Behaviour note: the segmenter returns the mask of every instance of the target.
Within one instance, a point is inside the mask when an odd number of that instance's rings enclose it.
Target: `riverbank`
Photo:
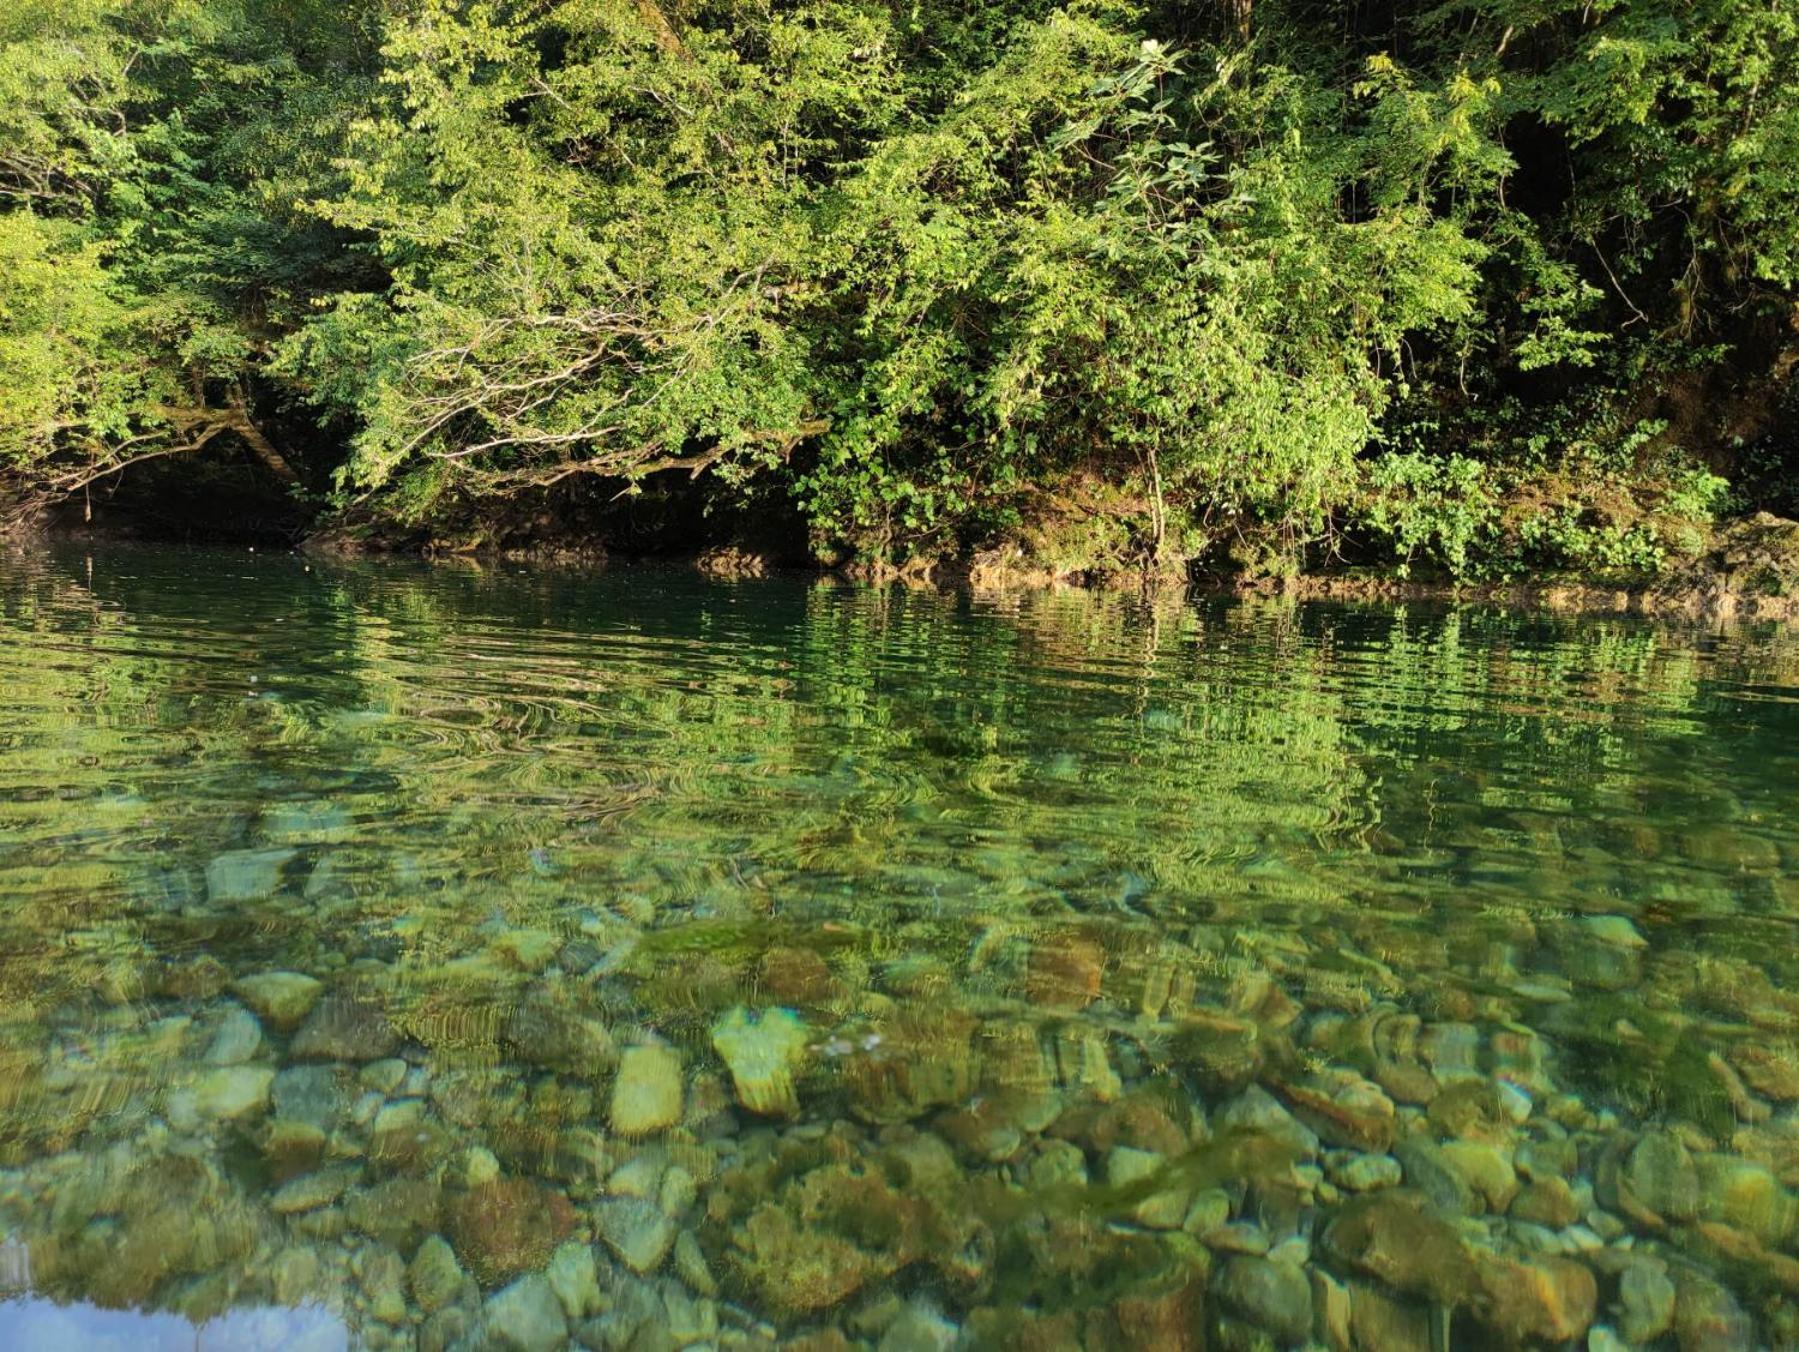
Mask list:
[[[918,559],[897,567],[856,560],[830,567],[774,549],[719,544],[685,556],[656,555],[718,578],[750,578],[804,572],[856,582],[984,591],[1072,588],[1120,591],[1187,591],[1206,596],[1278,596],[1298,601],[1470,603],[1686,620],[1791,620],[1799,617],[1799,523],[1764,512],[1722,527],[1700,553],[1657,576],[1564,573],[1518,581],[1472,582],[1445,577],[1403,576],[1390,567],[1251,574],[1179,562],[1162,569],[1055,567],[1016,549],[987,551],[966,559]],[[457,553],[426,551],[427,556],[548,563],[601,561],[609,552],[596,543],[559,543]],[[301,545],[308,552],[340,557],[393,551],[375,542],[327,530]]]

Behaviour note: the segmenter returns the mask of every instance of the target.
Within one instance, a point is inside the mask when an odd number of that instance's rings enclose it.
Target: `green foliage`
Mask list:
[[[21,0],[0,25],[0,496],[41,502],[153,455],[247,447],[276,469],[288,455],[361,521],[466,541],[492,538],[486,521],[595,483],[630,496],[652,475],[682,472],[744,502],[790,499],[823,553],[895,559],[1084,534],[1102,558],[1164,566],[1229,538],[1352,538],[1406,568],[1653,567],[1705,531],[1719,494],[1681,476],[1701,464],[1779,493],[1792,461],[1751,392],[1791,367],[1799,248],[1799,21],[1789,7],[1732,0],[1435,0],[1337,13],[1300,0],[1209,10],[1124,0],[992,5],[612,0]],[[1046,531],[1070,500],[1107,502],[1104,529]],[[272,444],[303,407],[325,427],[317,446]],[[1564,486],[1597,475],[1611,497],[1598,510]]]
[[[1364,468],[1365,489],[1352,510],[1352,522],[1391,543],[1402,575],[1408,575],[1414,559],[1421,554],[1458,577],[1469,570],[1479,544],[1492,534],[1500,510],[1487,465],[1458,454],[1437,460],[1416,453],[1393,453],[1369,461]]]

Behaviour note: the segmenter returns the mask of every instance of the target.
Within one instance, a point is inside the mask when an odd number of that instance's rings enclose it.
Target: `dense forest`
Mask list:
[[[738,543],[897,566],[944,558],[1023,558],[1060,571],[1220,565],[1261,572],[1340,561],[1492,579],[1579,569],[1650,574],[1702,549],[1720,519],[1799,502],[1799,9],[1781,0],[1232,0],[1016,0],[13,0],[0,11],[0,520],[128,520],[180,531],[309,530],[404,547]]]

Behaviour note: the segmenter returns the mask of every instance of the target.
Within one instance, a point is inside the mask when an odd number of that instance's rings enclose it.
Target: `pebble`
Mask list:
[[[1672,1281],[1660,1270],[1646,1262],[1637,1262],[1626,1268],[1619,1278],[1620,1331],[1627,1342],[1642,1345],[1652,1343],[1671,1328],[1676,1304],[1676,1289]]]
[[[948,1352],[956,1346],[960,1333],[959,1327],[940,1313],[934,1306],[920,1300],[906,1305],[886,1329],[877,1345],[877,1352]]]
[[[539,1273],[520,1278],[491,1297],[484,1306],[484,1321],[490,1345],[511,1352],[557,1352],[568,1343],[568,1331],[563,1309],[548,1279]]]
[[[456,1299],[468,1280],[450,1244],[440,1236],[434,1235],[425,1239],[414,1256],[409,1271],[409,1282],[415,1302],[428,1314],[437,1311]]]
[[[621,1135],[637,1137],[664,1130],[677,1124],[681,1120],[683,1103],[683,1075],[680,1057],[671,1047],[652,1044],[628,1048],[621,1055],[610,1104],[610,1119],[613,1129]]]
[[[675,1240],[676,1228],[674,1222],[655,1206],[639,1198],[624,1196],[603,1199],[594,1205],[596,1229],[610,1250],[631,1269],[641,1274],[651,1273],[661,1266]]]
[[[240,1005],[232,1004],[227,1007],[209,1046],[205,1059],[211,1064],[225,1066],[242,1064],[252,1059],[263,1043],[261,1026],[254,1014]]]
[[[545,1275],[569,1319],[573,1320],[601,1312],[605,1303],[600,1288],[596,1258],[591,1245],[570,1241],[556,1249]]]
[[[362,1172],[359,1166],[340,1166],[305,1174],[291,1180],[278,1189],[270,1199],[270,1208],[278,1214],[294,1214],[317,1209],[337,1202]]]
[[[1400,1162],[1389,1154],[1354,1154],[1347,1158],[1327,1163],[1327,1171],[1332,1181],[1341,1187],[1358,1192],[1367,1191],[1399,1185],[1404,1174]]]
[[[271,1087],[276,1073],[268,1067],[229,1066],[213,1071],[202,1078],[192,1091],[193,1107],[200,1117],[216,1121],[235,1120],[263,1110],[269,1105]]]
[[[1299,1344],[1308,1339],[1312,1324],[1312,1286],[1303,1268],[1257,1256],[1239,1255],[1224,1261],[1213,1280],[1213,1293],[1224,1308],[1274,1335],[1282,1343]]]

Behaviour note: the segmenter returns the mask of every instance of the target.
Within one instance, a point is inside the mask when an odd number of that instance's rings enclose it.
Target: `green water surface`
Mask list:
[[[0,557],[0,1335],[5,1347],[192,1347],[245,1347],[822,1348],[1784,1346],[1799,1338],[1799,1051],[1799,640],[1774,629],[1713,631],[1477,610],[1196,603],[1087,594],[943,595],[782,579],[714,583],[680,571],[315,563],[288,556],[119,548]]]

